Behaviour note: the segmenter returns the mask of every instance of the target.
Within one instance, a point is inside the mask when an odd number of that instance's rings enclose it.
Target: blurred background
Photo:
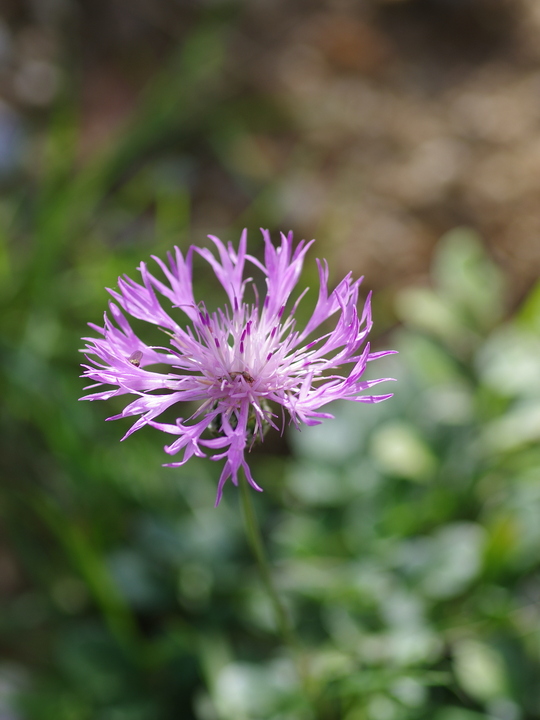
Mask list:
[[[89,320],[100,324],[109,288],[151,255],[206,242],[208,231],[233,242],[247,226],[252,253],[261,253],[260,226],[317,239],[302,281],[316,287],[315,256],[328,258],[334,283],[350,270],[375,292],[374,344],[401,352],[376,364],[374,376],[395,376],[395,397],[379,406],[336,405],[334,421],[280,438],[270,435],[250,458],[254,476],[266,492],[254,498],[281,591],[303,639],[321,720],[536,720],[540,710],[540,285],[540,5],[532,0],[1,0],[0,10],[0,720],[310,720],[289,651],[282,646],[243,533],[238,495],[230,485],[218,510],[213,507],[219,466],[195,459],[181,469],[162,468],[164,436],[149,428],[119,444],[129,422],[104,423],[122,404],[80,403],[79,348]],[[201,264],[197,269],[197,297],[213,296],[212,278]]]

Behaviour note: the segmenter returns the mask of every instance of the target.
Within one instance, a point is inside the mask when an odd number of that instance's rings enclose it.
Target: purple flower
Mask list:
[[[114,387],[87,395],[81,399],[102,400],[125,394],[137,396],[120,414],[107,419],[135,416],[139,417],[123,439],[147,424],[177,437],[165,450],[171,456],[183,451],[181,460],[167,464],[172,467],[183,465],[191,456],[205,457],[208,450],[212,460],[225,460],[218,486],[216,506],[221,498],[224,484],[229,477],[237,485],[239,468],[243,468],[250,485],[258,490],[244,455],[269,427],[283,428],[286,410],[293,424],[315,425],[333,416],[319,409],[337,399],[375,404],[392,396],[359,394],[386,379],[361,380],[368,362],[393,352],[370,353],[369,345],[364,343],[372,325],[369,295],[359,318],[357,310],[358,290],[361,280],[353,281],[350,272],[329,294],[327,262],[317,260],[320,283],[318,298],[313,312],[305,327],[297,330],[294,315],[305,289],[287,312],[287,304],[300,276],[305,255],[312,242],[293,247],[292,233],[281,235],[281,244],[275,248],[267,231],[262,230],[265,244],[264,263],[246,253],[247,233],[243,232],[237,250],[210,235],[217,249],[217,257],[207,248],[190,247],[185,257],[178,248],[167,256],[167,263],[154,257],[164,276],[161,280],[149,273],[145,262],[140,265],[142,285],[126,276],[118,279],[118,291],[108,290],[116,302],[109,302],[111,319],[105,313],[104,328],[89,324],[101,337],[86,339],[85,353],[90,364],[85,366],[83,375],[96,383],[86,389],[107,385]],[[210,264],[229,301],[218,311],[209,313],[204,303],[195,301],[192,286],[192,261],[194,251]],[[160,327],[170,338],[170,348],[147,345],[136,335],[126,318],[126,314]],[[197,409],[186,418],[178,417],[173,425],[155,420],[166,410],[177,403],[197,403]],[[245,277],[246,263],[262,272],[266,281],[266,293],[262,302],[250,277]],[[158,297],[167,300],[173,310],[170,314],[164,310]],[[330,331],[325,321],[336,315],[335,327]],[[244,298],[248,285],[253,293],[249,303]],[[157,365],[169,366],[168,373],[151,367]]]

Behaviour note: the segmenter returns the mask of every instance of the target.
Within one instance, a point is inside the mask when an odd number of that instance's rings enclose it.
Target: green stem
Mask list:
[[[309,679],[304,657],[295,631],[285,607],[280,598],[273,581],[270,566],[265,551],[259,526],[251,499],[252,491],[247,480],[243,476],[239,483],[243,513],[247,538],[257,562],[261,578],[273,606],[278,627],[284,643],[288,646],[297,662],[300,677],[307,699],[311,694]]]
[[[260,574],[273,606],[279,630],[286,644],[294,647],[298,645],[292,626],[285,608],[276,590],[273,582],[269,564],[265,553],[260,530],[251,499],[251,490],[246,479],[242,478],[240,482],[241,499],[247,538],[257,562]]]

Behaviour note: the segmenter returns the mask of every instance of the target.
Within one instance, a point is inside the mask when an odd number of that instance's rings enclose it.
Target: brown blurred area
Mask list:
[[[261,123],[228,148],[228,169],[260,187],[273,186],[283,229],[293,228],[299,235],[319,238],[319,254],[333,252],[337,275],[349,269],[369,277],[369,287],[400,286],[424,276],[434,244],[445,231],[464,224],[477,230],[511,280],[512,298],[516,302],[540,273],[540,4],[535,0],[332,0],[255,0],[243,3],[172,0],[5,0],[0,5],[0,92],[2,117],[14,113],[39,124],[54,104],[67,70],[80,95],[80,162],[110,140],[134,110],[142,90],[175,47],[182,43],[202,14],[211,12],[227,16],[230,28],[225,77],[228,96],[264,96],[278,109],[282,120],[267,131]],[[216,158],[206,158],[192,192],[194,228],[217,229],[237,220],[249,200],[240,188],[228,182]]]

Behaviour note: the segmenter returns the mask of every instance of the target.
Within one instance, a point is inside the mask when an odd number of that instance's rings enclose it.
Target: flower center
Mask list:
[[[243,370],[244,371],[233,371],[228,374],[228,378],[232,381],[242,378],[249,384],[253,384],[255,380],[247,371]],[[222,377],[217,380],[222,381],[227,379],[226,377]]]

